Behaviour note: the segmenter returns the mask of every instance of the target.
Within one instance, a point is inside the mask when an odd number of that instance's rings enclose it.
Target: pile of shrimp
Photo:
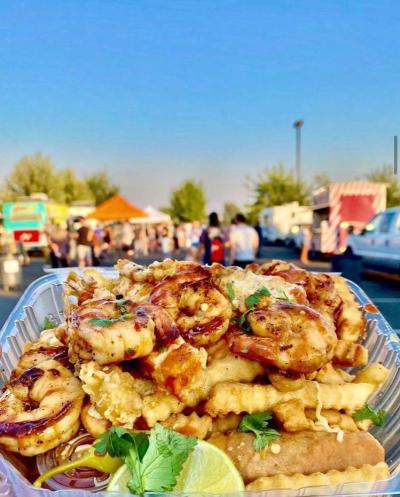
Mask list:
[[[45,452],[70,439],[82,428],[96,437],[113,425],[145,430],[159,422],[180,432],[206,438],[213,432],[235,429],[241,416],[229,414],[222,419],[215,417],[204,408],[211,391],[222,382],[251,383],[259,379],[264,383],[286,378],[302,381],[312,380],[328,367],[334,371],[341,366],[361,366],[367,363],[367,352],[357,341],[365,328],[361,314],[345,283],[326,274],[314,274],[282,261],[249,266],[244,270],[236,267],[204,266],[197,263],[167,259],[145,267],[120,259],[115,268],[119,277],[110,278],[93,269],[88,269],[81,275],[71,272],[65,282],[65,323],[56,329],[43,332],[38,342],[26,344],[23,354],[0,398],[0,445],[8,450],[31,456]]]

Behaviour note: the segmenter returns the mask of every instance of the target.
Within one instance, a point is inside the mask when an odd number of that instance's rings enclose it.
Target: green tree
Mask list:
[[[119,187],[111,182],[106,172],[99,172],[93,174],[86,177],[85,182],[91,194],[91,197],[95,200],[95,204],[98,205],[114,195],[119,194]]]
[[[261,210],[266,207],[281,205],[293,201],[297,201],[302,205],[307,205],[310,200],[310,188],[303,182],[298,182],[291,171],[286,171],[283,165],[280,164],[271,168],[265,170],[263,174],[256,180],[250,180],[250,187],[254,197],[254,201],[249,207],[248,213],[250,220],[254,222],[258,217]]]
[[[74,170],[71,168],[66,168],[59,173],[58,178],[59,183],[63,194],[63,202],[70,205],[73,201],[82,200],[93,200],[93,195],[85,182],[76,177]]]
[[[231,221],[241,210],[235,203],[231,202],[226,202],[223,207],[223,223],[228,226],[231,222]]]
[[[164,210],[169,213],[174,222],[179,223],[179,222],[204,221],[206,214],[206,200],[203,187],[201,183],[190,180],[184,182],[177,188],[172,191],[170,198],[170,205]]]
[[[400,181],[394,174],[393,167],[389,165],[385,165],[377,169],[365,175],[368,181],[387,183],[387,207],[395,207],[400,206]]]
[[[56,171],[50,158],[45,156],[41,152],[34,153],[36,154],[23,156],[14,166],[9,177],[5,181],[2,188],[2,199],[11,201],[16,199],[21,196],[28,196],[34,193],[43,193],[47,194],[49,198],[59,201],[63,201],[63,195],[59,180],[57,177]]]

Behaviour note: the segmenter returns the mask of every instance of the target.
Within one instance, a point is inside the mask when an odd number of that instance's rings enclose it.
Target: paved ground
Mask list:
[[[360,285],[381,311],[392,326],[400,332],[400,282],[395,282],[375,276],[364,277],[361,279],[354,273],[355,265],[350,261],[341,268],[346,276],[354,280]],[[5,293],[0,290],[0,326],[2,326],[8,315],[17,302],[21,292],[15,293]],[[25,288],[35,279],[44,274],[42,269],[45,261],[38,259],[34,259],[30,265],[23,269],[23,288]],[[296,256],[293,251],[283,247],[266,247],[263,254],[267,258],[277,258],[296,261]],[[310,269],[318,271],[329,271],[331,267],[329,262],[314,262]],[[152,259],[137,261],[141,263],[149,263]]]

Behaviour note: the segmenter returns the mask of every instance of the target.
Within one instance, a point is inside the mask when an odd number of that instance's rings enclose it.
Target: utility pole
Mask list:
[[[293,125],[296,131],[296,165],[295,169],[296,173],[296,178],[297,182],[301,182],[301,175],[300,171],[301,167],[301,127],[303,126],[304,122],[304,121],[300,119],[295,121]]]

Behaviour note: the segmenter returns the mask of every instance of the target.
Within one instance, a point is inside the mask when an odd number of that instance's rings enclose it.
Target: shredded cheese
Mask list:
[[[314,381],[313,383],[316,385],[317,395],[316,418],[315,425],[320,428],[324,431],[337,434],[336,438],[339,443],[343,442],[344,436],[344,431],[338,427],[331,427],[329,424],[327,419],[321,414],[322,408],[322,404],[320,386],[318,382]]]
[[[281,450],[281,446],[279,444],[273,443],[270,446],[270,451],[275,455],[279,454]]]

